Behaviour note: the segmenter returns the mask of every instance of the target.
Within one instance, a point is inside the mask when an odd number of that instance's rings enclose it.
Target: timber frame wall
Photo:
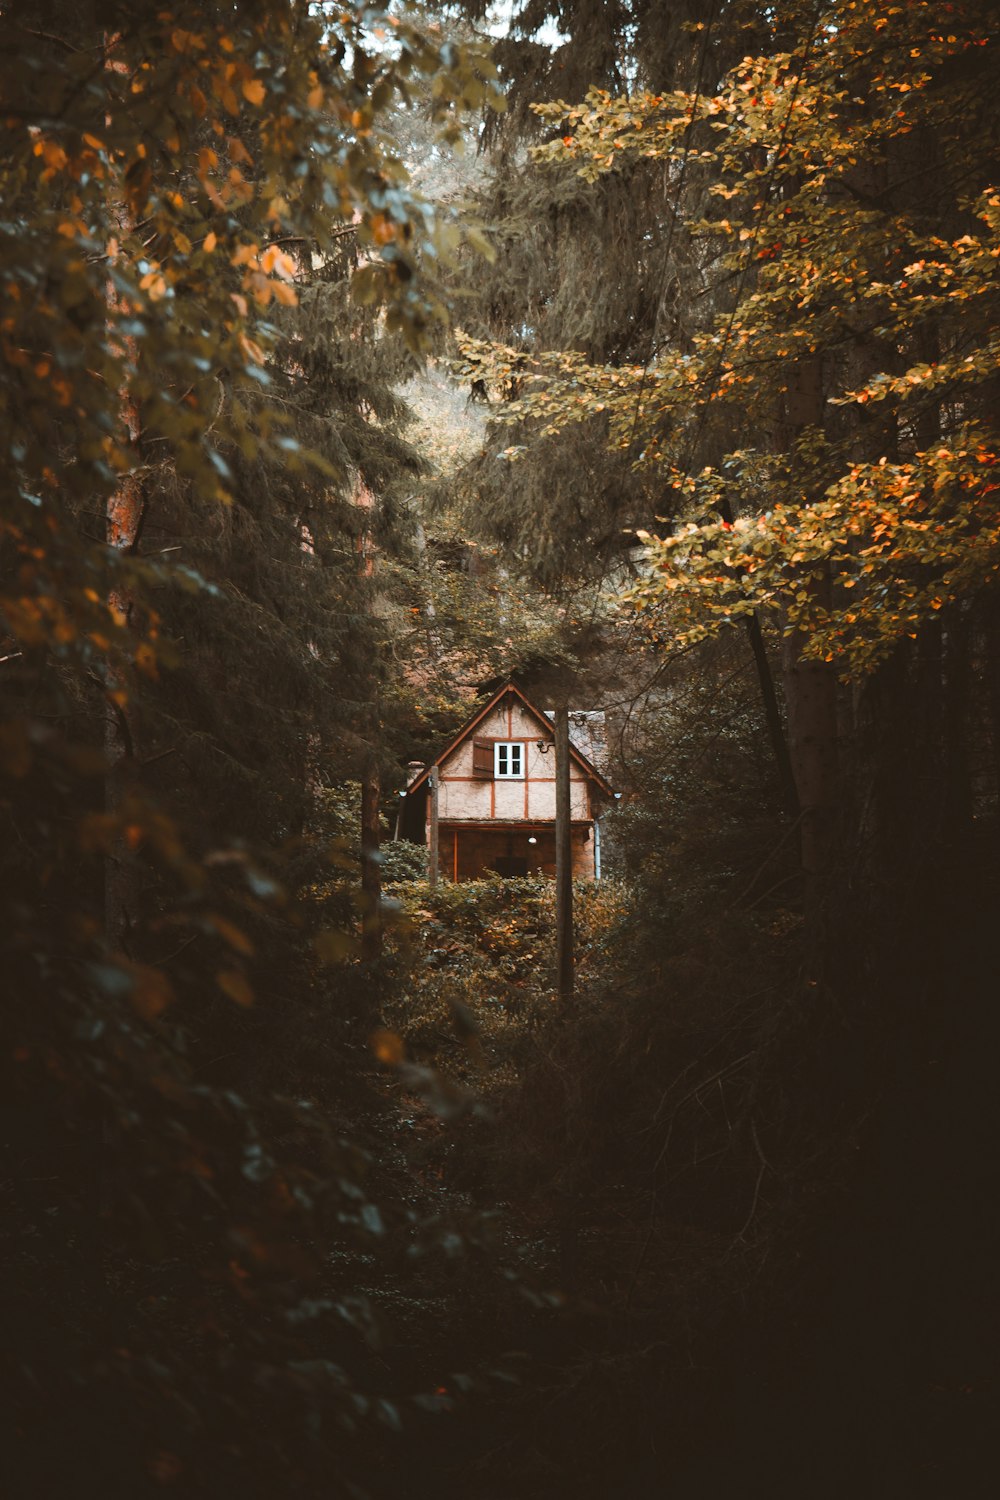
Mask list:
[[[554,873],[556,796],[554,730],[548,717],[531,706],[517,687],[509,685],[475,716],[435,763],[438,773],[438,813],[439,873],[444,879],[471,879],[491,868],[504,873]],[[570,765],[570,799],[572,867],[574,878],[595,878],[595,819],[604,798],[612,795],[610,784],[575,748]],[[524,746],[521,777],[495,776],[491,748],[498,742],[517,742]],[[411,794],[418,791],[429,775],[425,771],[411,784]],[[430,843],[430,806],[428,798],[426,834]]]

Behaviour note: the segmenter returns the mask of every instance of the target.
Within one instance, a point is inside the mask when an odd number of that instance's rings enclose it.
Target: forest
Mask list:
[[[0,6],[0,1069],[0,1482],[11,1500],[259,1497],[263,1500],[722,1500],[977,1500],[1000,1487],[1000,1152],[1000,467],[1000,27],[991,0],[371,0],[17,0]],[[600,713],[607,733],[599,879],[490,870],[459,880],[408,813],[408,789],[508,681],[561,723]]]

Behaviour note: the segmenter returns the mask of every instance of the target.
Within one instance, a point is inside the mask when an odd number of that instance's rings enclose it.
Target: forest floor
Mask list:
[[[373,1086],[385,1106],[370,1115],[371,1148],[389,1196],[405,1205],[414,1226],[409,1256],[372,1276],[367,1291],[384,1317],[386,1339],[372,1373],[406,1413],[399,1448],[403,1473],[386,1475],[390,1494],[397,1479],[428,1493],[501,1499],[615,1494],[625,1452],[637,1495],[659,1485],[659,1470],[689,1435],[685,1430],[716,1372],[694,1366],[690,1341],[712,1299],[729,1304],[746,1274],[743,1224],[691,1222],[667,1214],[656,1168],[635,1174],[635,1149],[583,1125],[571,1051],[620,981],[621,927],[628,919],[628,894],[612,883],[580,893],[578,904],[578,996],[570,1014],[559,1015],[551,983],[551,893],[544,882],[490,882],[432,893],[417,884],[404,894],[411,924],[392,945],[402,970],[383,1009],[387,1036],[400,1039],[403,1060],[373,1076]],[[661,1398],[680,1370],[684,1379],[666,1421]]]
[[[551,889],[544,883],[496,882],[402,893],[411,918],[387,942],[372,1048],[363,1024],[344,1014],[345,975],[318,969],[313,1007],[290,1029],[281,1010],[219,1008],[237,1052],[219,1047],[220,1065],[273,1105],[266,1139],[323,1180],[342,1172],[348,1181],[325,1217],[301,1215],[266,1248],[256,1297],[227,1232],[224,1262],[212,1259],[217,1220],[165,1212],[140,1244],[110,1235],[88,1188],[130,1180],[122,1153],[137,1137],[84,1117],[38,1161],[37,1212],[5,1224],[6,1335],[32,1369],[10,1453],[26,1477],[17,1497],[62,1493],[155,1500],[169,1482],[175,1494],[401,1500],[718,1500],[733,1493],[786,1500],[989,1500],[999,1490],[995,1438],[1000,1401],[995,1144],[999,1131],[996,911],[1000,876],[986,864],[968,885],[942,877],[932,924],[921,911],[910,919],[924,947],[890,944],[895,988],[879,988],[877,1006],[795,984],[799,950],[756,908],[766,942],[729,912],[716,930],[686,919],[642,950],[628,891],[609,882],[578,894],[578,990],[572,1007],[558,1008],[551,989]],[[69,1173],[84,1186],[78,1215],[49,1212],[48,1184]],[[258,1181],[241,1173],[238,1228],[260,1197]],[[77,1347],[97,1350],[83,1381],[71,1361]],[[330,1158],[316,1143],[328,1135],[348,1144]],[[227,1136],[212,1161],[234,1154]],[[90,1232],[66,1254],[67,1235]]]
[[[396,946],[401,975],[384,1010],[386,1034],[403,1040],[404,1061],[372,1077],[380,1105],[371,1118],[381,1174],[413,1220],[409,1253],[369,1285],[388,1332],[373,1374],[405,1410],[398,1442],[385,1453],[384,1493],[486,1500],[670,1496],[672,1500],[711,1500],[728,1492],[792,1497],[976,1497],[993,1492],[979,1477],[998,1388],[974,1351],[981,1335],[967,1325],[977,1292],[960,1286],[964,1254],[897,1172],[917,1166],[890,1113],[876,1123],[857,1178],[830,1191],[823,1162],[812,1162],[815,1181],[784,1182],[753,1132],[744,1150],[719,1147],[720,1131],[745,1136],[739,1119],[725,1120],[731,1061],[714,1059],[710,1040],[663,1069],[652,1096],[643,1057],[630,1057],[644,1032],[624,1012],[640,1003],[623,985],[621,943],[628,926],[627,893],[610,886],[580,913],[580,990],[572,1013],[560,1017],[551,992],[544,890],[513,891],[498,882],[431,895],[415,886],[406,899],[416,920]],[[941,1149],[926,1138],[933,1191],[948,1194]],[[687,1123],[676,1100],[711,1122],[708,1137]],[[679,1169],[670,1153],[674,1120],[682,1137]],[[975,1192],[959,1211],[980,1221]],[[608,994],[623,1006],[608,1024]],[[953,1309],[953,1328],[930,1300]],[[923,1251],[906,1265],[910,1237]]]

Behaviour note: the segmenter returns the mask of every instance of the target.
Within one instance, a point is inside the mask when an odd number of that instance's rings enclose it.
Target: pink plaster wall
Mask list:
[[[439,821],[549,821],[555,818],[555,758],[554,747],[543,753],[538,749],[538,739],[551,740],[533,718],[516,701],[500,705],[440,766]],[[498,780],[473,778],[473,738],[519,740],[526,745],[525,780]],[[571,761],[571,818],[585,821],[591,817],[588,781],[581,769]]]

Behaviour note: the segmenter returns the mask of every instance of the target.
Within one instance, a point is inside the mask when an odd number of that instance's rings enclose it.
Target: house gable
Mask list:
[[[492,868],[502,874],[554,873],[556,800],[555,735],[551,717],[532,704],[512,682],[480,708],[436,759],[412,781],[406,795],[409,807],[417,805],[430,843],[432,808],[428,793],[431,770],[437,769],[437,822],[442,873],[455,880],[475,877]],[[570,748],[570,813],[573,874],[592,879],[598,872],[595,823],[602,801],[614,794],[608,780],[572,742]]]
[[[546,773],[544,766],[538,767],[538,756],[552,755],[553,751],[539,751],[537,741],[554,746],[554,729],[550,715],[534,706],[514,683],[508,683],[471,717],[441,754],[413,780],[408,789],[408,794],[418,793],[425,786],[432,767],[436,765],[442,778],[463,775],[474,776],[474,742],[522,741],[535,752],[528,754],[526,772],[528,778],[554,776],[554,767]],[[613,788],[605,776],[571,740],[571,777],[578,773],[590,780],[605,797],[613,796]]]

